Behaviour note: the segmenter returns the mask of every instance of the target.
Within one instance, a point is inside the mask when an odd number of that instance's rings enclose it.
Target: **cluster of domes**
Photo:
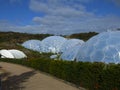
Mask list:
[[[60,58],[64,60],[73,60],[87,62],[97,62],[114,63],[120,63],[120,31],[110,31],[108,32],[104,32],[99,34],[95,36],[94,36],[84,43],[84,41],[79,39],[67,39],[63,37],[59,36],[51,36],[46,38],[41,41],[37,40],[33,42],[33,40],[30,40],[23,43],[22,46],[23,46],[29,49],[35,50],[41,52],[46,52],[59,53],[61,54]]]
[[[67,39],[63,37],[59,36],[50,36],[46,38],[41,41],[39,40],[29,40],[23,43],[22,46],[26,47],[24,48],[32,49],[32,50],[46,53],[52,52],[50,53],[60,53],[64,52],[69,49],[74,47],[74,46],[78,44],[81,45],[85,42],[83,40],[75,39]]]

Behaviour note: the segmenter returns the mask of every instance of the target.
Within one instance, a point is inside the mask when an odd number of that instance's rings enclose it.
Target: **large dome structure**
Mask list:
[[[0,58],[6,58],[19,59],[26,58],[27,57],[22,51],[14,49],[9,50],[3,49],[4,50],[0,50]]]
[[[14,49],[10,49],[12,50],[7,50],[15,57],[13,58],[19,59],[28,57],[22,52],[22,51]]]
[[[0,51],[0,58],[14,58],[14,57],[8,50],[4,49],[3,49],[1,50]]]
[[[41,41],[40,40],[36,40],[32,39],[33,40],[29,40],[23,43],[22,46],[28,49],[29,49],[40,52],[41,50]]]
[[[62,46],[60,50],[62,52],[68,51],[67,50],[72,48],[73,47],[78,44],[81,45],[85,42],[84,41],[79,39],[70,39],[66,41]]]
[[[48,52],[46,53],[50,52],[55,53],[59,53],[60,51],[60,49],[62,45],[66,40],[64,37],[58,36],[50,36],[42,40],[41,47],[42,52]]]
[[[101,33],[95,36],[90,39],[85,43],[83,44],[79,50],[78,54],[77,55],[77,61],[92,62],[98,62],[113,63],[120,63],[120,31],[111,31],[107,32]]]
[[[72,47],[68,50],[63,52],[61,56],[59,57],[63,60],[72,61],[76,60],[76,57],[78,53],[79,49],[81,46],[81,44],[78,44]]]

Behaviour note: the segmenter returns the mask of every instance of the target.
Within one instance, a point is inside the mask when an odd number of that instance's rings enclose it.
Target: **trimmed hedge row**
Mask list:
[[[50,74],[62,79],[73,83],[77,85],[85,88],[89,90],[120,90],[120,64],[114,65],[116,64],[110,64],[98,63],[80,62],[67,61],[53,60],[45,59],[39,58],[41,59],[29,60],[29,61],[24,59],[22,60],[5,59],[1,59],[0,61],[9,62],[23,65],[34,68],[35,69],[45,72],[50,73]]]

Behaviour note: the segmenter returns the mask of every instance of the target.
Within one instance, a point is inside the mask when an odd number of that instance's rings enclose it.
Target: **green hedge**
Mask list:
[[[62,79],[73,83],[77,85],[85,88],[89,90],[120,90],[120,64],[114,65],[116,64],[112,64],[96,63],[82,62],[64,61],[56,60],[52,60],[41,58],[40,59],[30,60],[29,61],[25,59],[21,60],[3,59],[0,60],[1,61],[14,63],[19,64],[21,64],[44,72],[50,73],[50,74]]]

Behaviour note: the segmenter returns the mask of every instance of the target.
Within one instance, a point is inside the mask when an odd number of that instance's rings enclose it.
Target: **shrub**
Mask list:
[[[100,63],[94,62],[96,63],[82,62],[67,61],[57,60],[51,60],[47,58],[42,57],[40,58],[27,60],[25,59],[18,60],[12,59],[1,59],[0,61],[9,62],[23,65],[34,68],[35,69],[45,72],[50,73],[50,74],[62,79],[73,83],[77,85],[85,88],[89,90],[120,90],[120,64],[108,64]]]

